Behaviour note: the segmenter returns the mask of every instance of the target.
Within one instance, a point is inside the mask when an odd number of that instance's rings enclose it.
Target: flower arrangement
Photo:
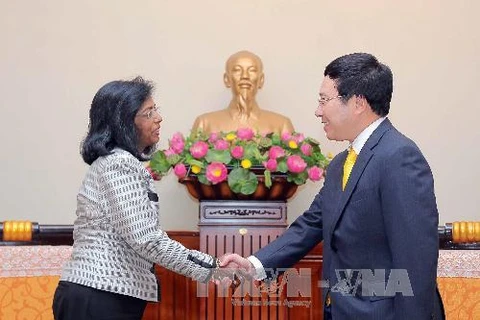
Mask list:
[[[315,139],[307,137],[300,133],[285,133],[281,135],[272,133],[264,135],[259,134],[248,128],[242,128],[235,131],[226,133],[222,132],[207,134],[200,132],[193,132],[186,138],[180,133],[175,133],[169,141],[169,149],[156,151],[149,164],[149,168],[154,176],[162,176],[167,174],[171,169],[180,180],[188,175],[195,175],[201,184],[214,185],[227,181],[229,187],[233,192],[248,195],[254,193],[258,184],[257,174],[264,176],[266,188],[272,186],[272,174],[284,175],[288,181],[297,185],[303,185],[309,179],[313,181],[319,181],[323,176],[324,171],[329,161],[322,153],[319,144]]]

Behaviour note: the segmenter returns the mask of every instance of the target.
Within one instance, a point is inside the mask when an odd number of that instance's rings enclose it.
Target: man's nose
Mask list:
[[[243,69],[245,70],[242,70],[241,77],[243,79],[249,79],[249,73],[247,69]]]
[[[315,112],[315,116],[318,117],[322,117],[323,115],[323,110],[321,106],[319,105],[316,110]]]

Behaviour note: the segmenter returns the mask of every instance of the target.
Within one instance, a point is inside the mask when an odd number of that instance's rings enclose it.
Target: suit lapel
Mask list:
[[[344,151],[338,155],[340,160],[338,165],[334,167],[330,166],[326,169],[330,171],[329,173],[333,178],[334,179],[333,184],[333,190],[336,192],[341,192],[342,190],[342,183],[343,169],[343,165],[345,162],[348,152]]]
[[[337,168],[337,172],[331,176],[335,177],[339,177],[336,182],[335,189],[342,193],[337,209],[333,214],[332,224],[329,233],[330,242],[333,249],[335,249],[333,239],[333,233],[335,230],[340,219],[344,213],[349,200],[368,163],[374,154],[373,149],[378,143],[384,134],[393,127],[389,120],[385,119],[368,139],[357,158],[344,191],[341,190],[341,182],[343,174],[343,164],[345,160],[347,152],[344,151],[345,155],[342,155],[342,165]],[[338,189],[336,188],[338,183]]]

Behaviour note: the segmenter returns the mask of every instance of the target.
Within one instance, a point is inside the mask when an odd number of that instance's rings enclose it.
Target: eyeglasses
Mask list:
[[[154,107],[150,109],[146,112],[141,114],[137,114],[136,116],[144,117],[150,120],[151,119],[153,118],[155,114],[160,115],[159,110],[158,112],[158,107],[154,106],[156,107]]]
[[[340,98],[344,98],[343,97],[342,95],[337,95],[339,96],[329,97],[331,98],[324,97],[320,97],[318,100],[318,104],[323,107],[324,106],[330,101],[334,99]]]

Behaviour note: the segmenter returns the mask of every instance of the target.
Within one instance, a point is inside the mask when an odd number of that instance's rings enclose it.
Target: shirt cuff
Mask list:
[[[262,280],[266,278],[266,273],[264,268],[263,265],[259,259],[252,255],[247,258],[253,265],[255,269],[255,280]]]

